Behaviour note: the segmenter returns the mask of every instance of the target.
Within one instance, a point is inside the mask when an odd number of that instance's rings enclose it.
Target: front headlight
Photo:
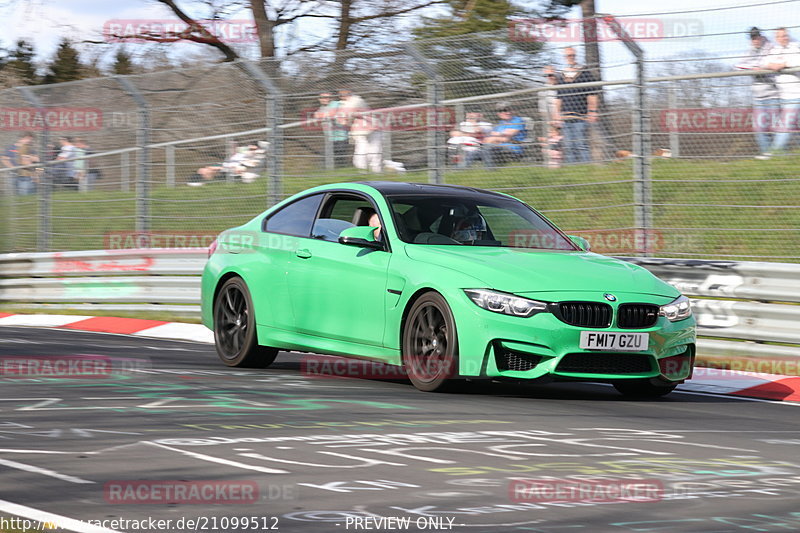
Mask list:
[[[467,295],[475,304],[484,309],[490,311],[513,316],[524,317],[529,317],[537,313],[542,312],[547,310],[547,303],[528,299],[506,293],[484,289],[465,289],[464,291]]]
[[[681,296],[670,303],[660,307],[659,315],[664,317],[673,322],[685,319],[692,315],[690,300],[685,296]]]

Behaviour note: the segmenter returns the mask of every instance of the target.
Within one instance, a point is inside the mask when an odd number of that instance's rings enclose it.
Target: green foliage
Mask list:
[[[536,79],[537,55],[542,50],[542,43],[514,39],[510,34],[510,25],[513,19],[539,17],[536,11],[509,0],[448,0],[449,12],[439,17],[423,19],[422,24],[414,30],[417,46],[436,68],[443,82],[455,82],[446,84],[446,98],[472,96],[497,92],[497,81],[504,85],[503,90],[511,90],[528,85]],[[493,83],[480,83],[481,79],[492,79]]]
[[[418,38],[438,38],[503,29],[507,27],[509,19],[521,10],[508,0],[447,0],[451,13],[438,17],[422,19],[424,24],[414,30],[414,35]]]
[[[80,60],[79,52],[77,50],[68,39],[64,38],[60,42],[55,55],[48,66],[48,70],[44,78],[44,82],[48,84],[78,80],[84,77],[83,69]]]
[[[134,73],[134,67],[132,57],[124,48],[120,48],[115,55],[114,62],[112,66],[112,72],[116,75],[128,75]]]
[[[34,63],[35,52],[33,44],[23,39],[18,40],[14,49],[9,52],[3,69],[16,76],[26,85],[33,85],[40,82],[36,72],[36,67]]]

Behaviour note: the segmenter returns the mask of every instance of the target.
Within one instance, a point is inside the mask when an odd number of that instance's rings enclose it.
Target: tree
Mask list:
[[[134,73],[134,67],[131,55],[122,47],[117,50],[111,69],[115,75],[128,75]]]
[[[157,42],[174,42],[184,40],[212,47],[222,53],[224,61],[233,61],[241,57],[238,51],[210,31],[199,17],[190,16],[188,8],[204,6],[210,10],[206,20],[224,20],[225,15],[235,12],[237,8],[245,7],[250,11],[256,28],[260,58],[268,59],[285,57],[297,52],[315,50],[345,50],[362,41],[377,36],[384,38],[389,35],[388,29],[397,18],[418,12],[433,5],[446,3],[448,0],[218,0],[213,2],[206,0],[186,0],[179,6],[177,0],[153,0],[163,5],[187,25],[186,31],[163,34],[112,35],[118,39],[132,38]],[[316,42],[301,41],[293,47],[281,32],[291,27],[296,28],[298,23],[309,19],[323,19],[331,23],[333,31]]]
[[[445,86],[445,98],[480,95],[520,88],[540,78],[537,67],[540,60],[536,57],[543,47],[541,42],[514,38],[509,30],[512,19],[537,17],[538,13],[511,0],[448,0],[449,13],[433,18],[425,18],[413,32],[417,38],[416,47],[434,64],[442,80],[448,82]]]
[[[21,39],[18,40],[14,49],[9,52],[4,68],[8,73],[13,75],[26,85],[33,85],[40,82],[34,62],[35,52],[33,45],[28,41]]]
[[[48,84],[78,80],[84,77],[80,60],[79,53],[68,39],[63,38],[59,44],[54,57],[48,66],[48,70],[44,78],[44,82]]]
[[[414,34],[420,38],[437,38],[504,29],[508,27],[509,21],[513,16],[521,14],[523,10],[507,0],[447,0],[446,4],[450,9],[450,13],[436,17],[428,18],[423,18],[421,25],[414,30]]]

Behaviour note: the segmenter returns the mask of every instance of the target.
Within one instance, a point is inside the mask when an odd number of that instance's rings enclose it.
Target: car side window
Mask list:
[[[333,242],[338,242],[338,235],[344,229],[357,225],[365,225],[367,221],[359,220],[364,217],[359,215],[366,209],[373,209],[369,201],[364,198],[349,196],[332,196],[326,203],[320,213],[320,217],[313,226],[312,237]]]
[[[322,197],[320,193],[296,201],[286,206],[279,211],[271,215],[266,221],[264,230],[273,233],[277,233],[302,237],[309,237]]]

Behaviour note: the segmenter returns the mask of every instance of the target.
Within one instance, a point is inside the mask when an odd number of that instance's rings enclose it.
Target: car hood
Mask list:
[[[482,281],[487,288],[518,294],[544,292],[596,291],[649,294],[675,298],[679,293],[675,288],[657,278],[644,268],[621,260],[586,252],[567,252],[540,250],[524,250],[517,248],[420,245],[408,245],[405,252],[411,259],[459,271]]]

